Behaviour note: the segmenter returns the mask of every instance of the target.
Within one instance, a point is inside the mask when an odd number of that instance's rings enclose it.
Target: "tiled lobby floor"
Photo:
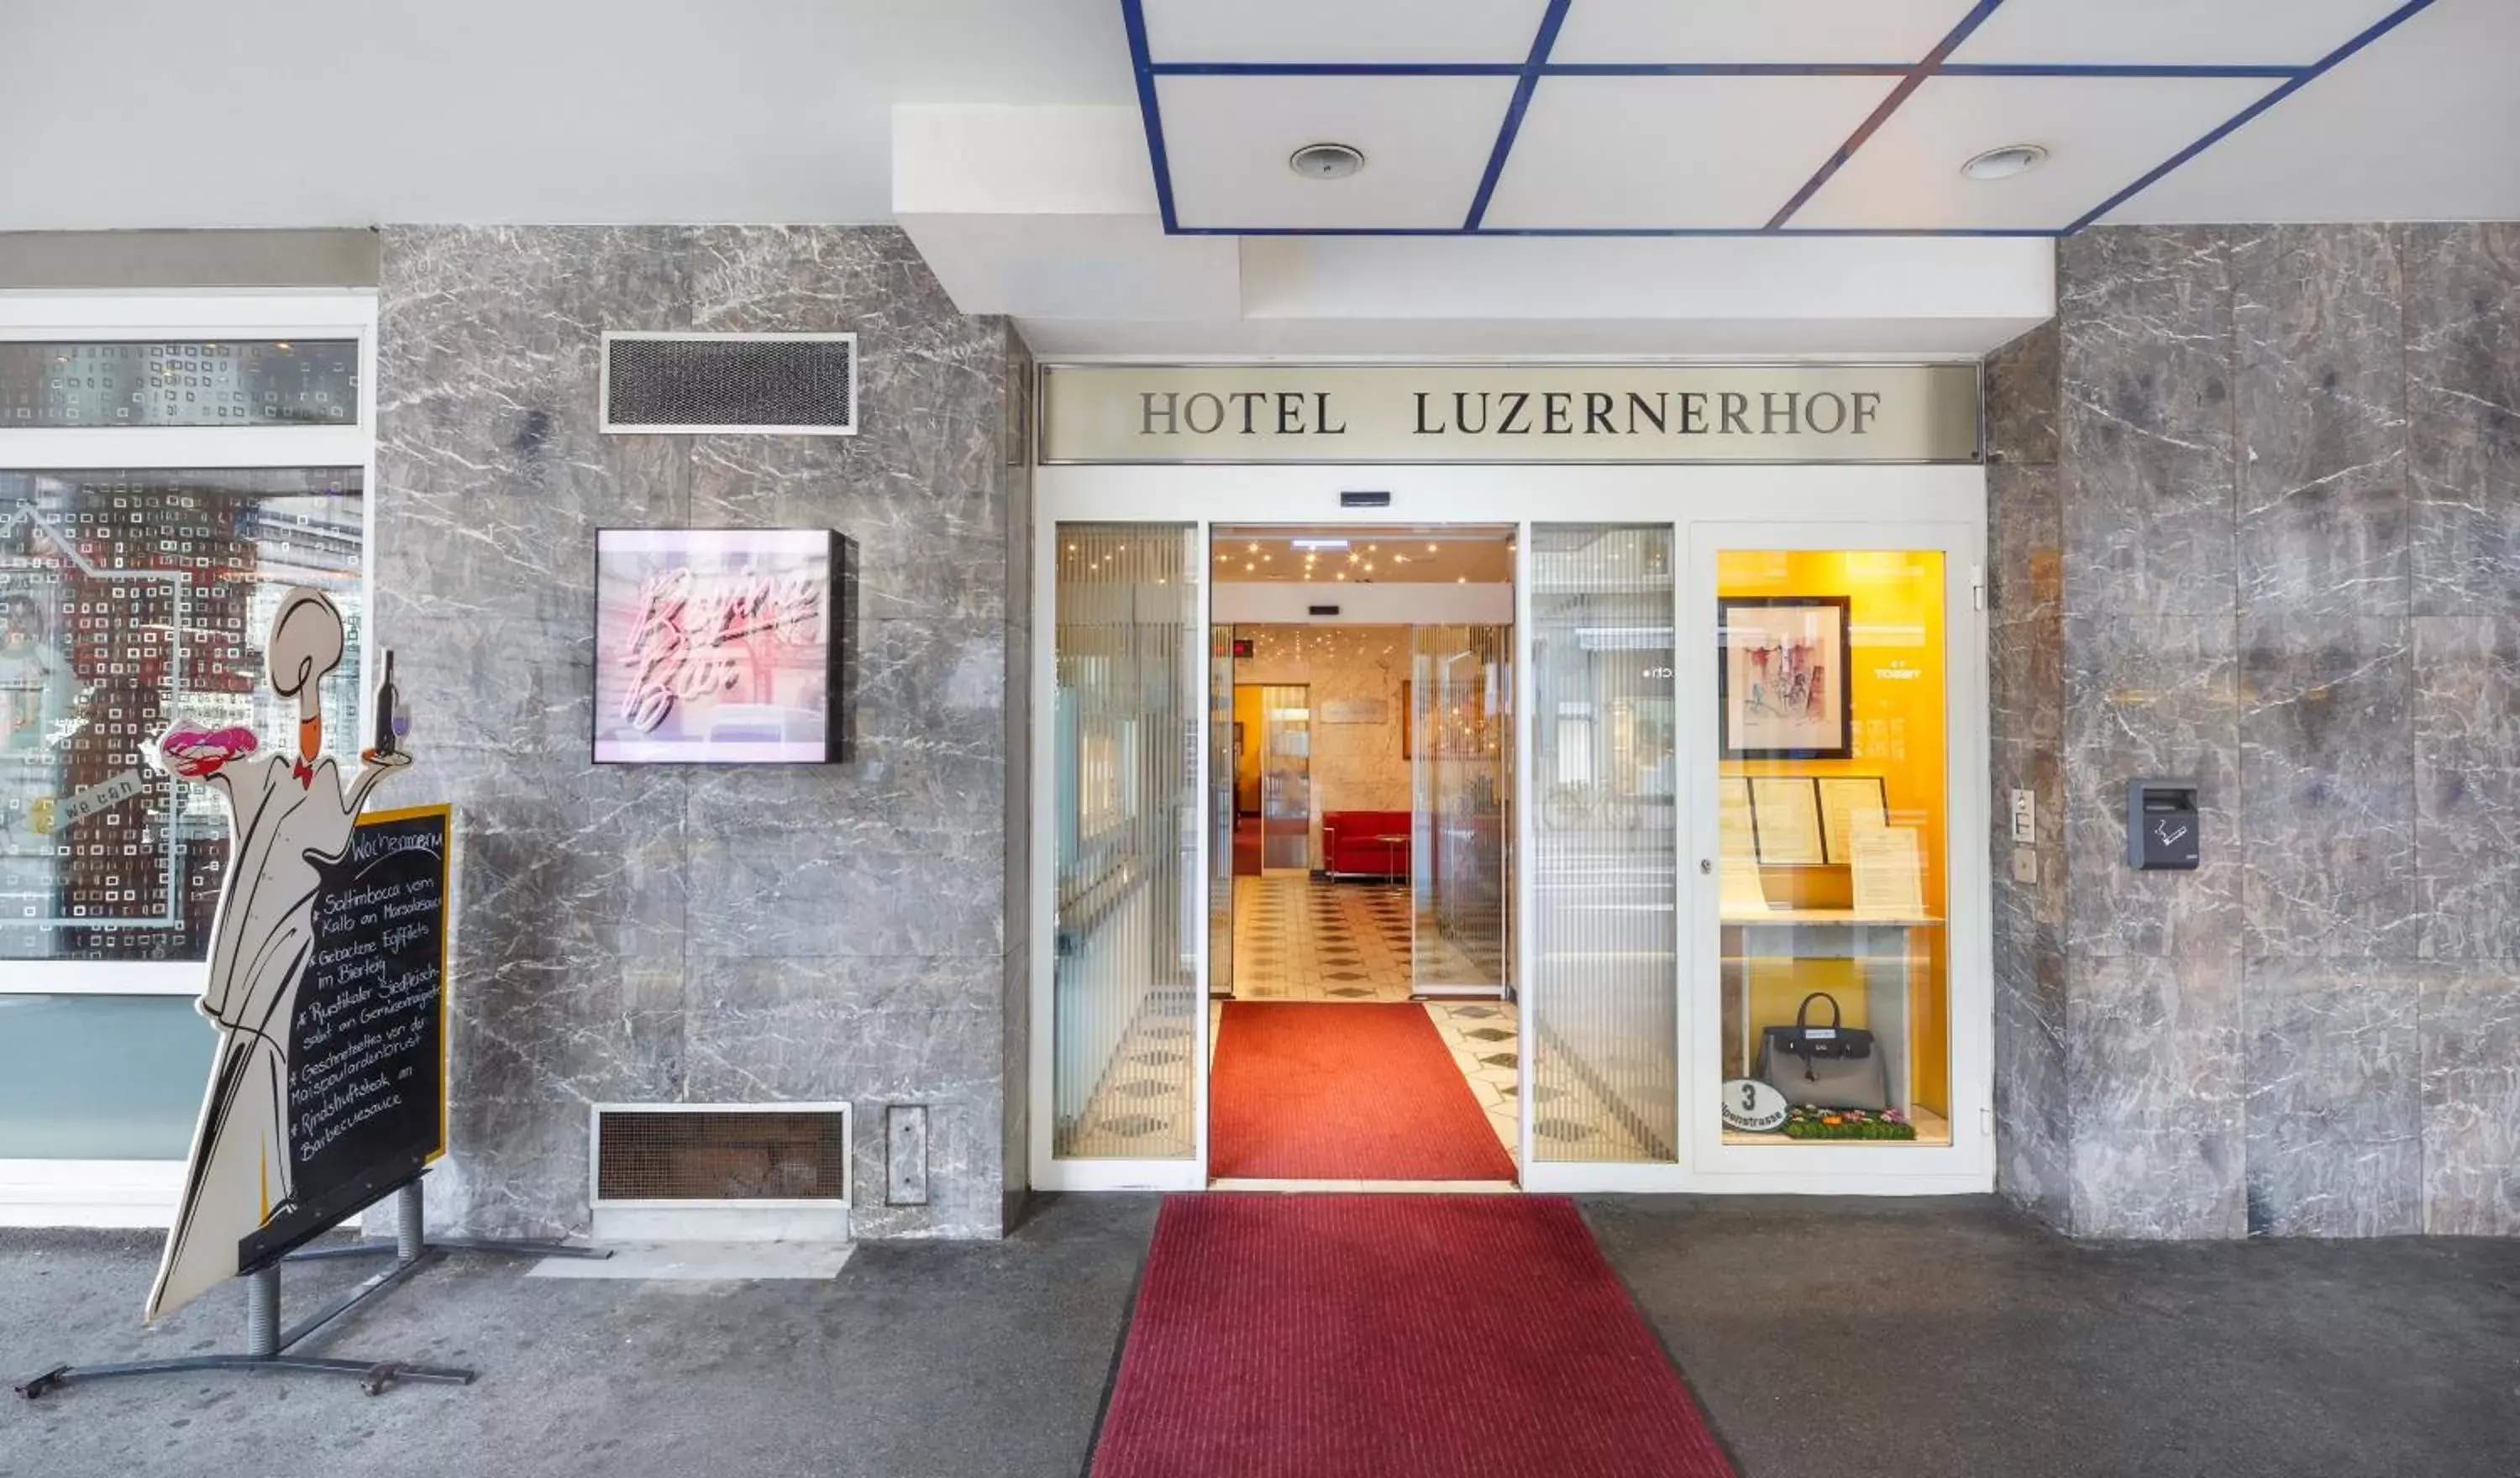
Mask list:
[[[1234,995],[1244,1001],[1406,1001],[1414,990],[1411,966],[1412,896],[1407,884],[1318,881],[1292,873],[1235,878]]]

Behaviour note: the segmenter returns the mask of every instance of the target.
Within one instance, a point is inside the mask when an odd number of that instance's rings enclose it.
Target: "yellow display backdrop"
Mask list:
[[[1946,563],[1941,551],[1841,551],[1728,550],[1718,554],[1718,599],[1845,599],[1849,604],[1845,672],[1851,758],[1720,759],[1722,776],[1881,777],[1887,825],[1917,831],[1924,915],[1947,918],[1948,793]],[[1798,1004],[1812,991],[1826,991],[1840,1003],[1848,1026],[1868,1027],[1863,968],[1855,959],[1752,958],[1739,963],[1739,1001],[1727,1001],[1728,1012],[1746,1015],[1747,1033],[1727,1032],[1726,1074],[1754,1070],[1758,1033],[1767,1026],[1792,1023]],[[1942,928],[1910,929],[1905,1075],[1911,1102],[1940,1119],[1949,1115],[1948,957]],[[1854,905],[1852,870],[1833,858],[1828,866],[1760,867],[1760,884],[1773,907],[1842,911]]]

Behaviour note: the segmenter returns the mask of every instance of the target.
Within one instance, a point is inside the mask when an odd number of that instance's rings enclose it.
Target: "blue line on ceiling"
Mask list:
[[[2084,229],[2295,92],[2431,5],[2434,0],[2409,0],[2405,4],[2318,62],[2314,67],[2275,88],[2209,133],[2114,195],[2067,226],[2063,234],[2069,235]]]
[[[1567,227],[1264,227],[1188,226],[1176,228],[1171,234],[1189,236],[1264,237],[1514,237],[1569,238],[1883,237],[1955,237],[2057,238],[2066,232],[2048,227],[1991,228],[1731,227],[1673,228]]]
[[[1145,68],[1156,76],[1519,76],[1530,72],[1542,77],[1670,76],[1904,76],[1918,67],[1912,62],[1699,63],[1550,63],[1534,67],[1524,64],[1484,62],[1408,63],[1156,62]],[[1939,74],[1957,76],[2182,78],[2291,78],[2310,75],[2313,67],[2284,65],[1998,63],[1994,64],[1946,64],[1935,69]]]
[[[1993,13],[2002,0],[1979,0],[1947,36],[1900,81],[1845,142],[1766,224],[1772,231],[1782,227],[1856,153],[1976,28]]]
[[[1524,68],[1516,84],[1489,160],[1466,215],[1464,230],[1476,231],[1482,221],[1512,147],[1539,77],[1539,69],[1548,60],[1572,0],[1549,0]]]
[[[2020,63],[1969,64],[1946,63],[1933,69],[1936,74],[1946,76],[2011,77],[2208,78],[2290,78],[2309,74],[2310,67],[2279,65],[2152,64],[2032,64]]]
[[[1151,68],[1141,0],[1120,0],[1133,67],[1162,224],[1168,234],[1178,230],[1168,154],[1162,130],[1154,78]]]

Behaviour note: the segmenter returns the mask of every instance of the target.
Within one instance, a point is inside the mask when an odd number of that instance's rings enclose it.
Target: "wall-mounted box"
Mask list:
[[[2197,783],[2186,780],[2132,780],[2128,785],[2128,863],[2137,870],[2195,870],[2200,861]]]

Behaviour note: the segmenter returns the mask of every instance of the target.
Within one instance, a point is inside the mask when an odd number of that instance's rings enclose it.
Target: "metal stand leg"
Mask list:
[[[400,1189],[395,1200],[395,1254],[398,1260],[407,1263],[418,1259],[424,1249],[424,1199],[420,1183],[416,1181]]]
[[[287,1352],[340,1318],[368,1296],[404,1279],[423,1264],[416,1258],[371,1277],[309,1320],[284,1332],[280,1328],[280,1270],[277,1264],[247,1276],[247,1351],[143,1362],[56,1366],[12,1386],[19,1395],[30,1400],[71,1383],[145,1375],[227,1369],[295,1371],[348,1375],[359,1379],[367,1393],[374,1396],[398,1379],[469,1384],[477,1376],[472,1369],[383,1362],[295,1356]]]
[[[256,1359],[274,1359],[280,1354],[279,1324],[280,1295],[279,1270],[273,1266],[249,1275],[247,1279],[247,1355]]]
[[[71,1382],[146,1374],[215,1369],[282,1369],[356,1375],[372,1396],[398,1378],[469,1384],[476,1377],[472,1369],[292,1356],[286,1352],[336,1321],[371,1296],[402,1281],[447,1250],[537,1257],[610,1258],[612,1251],[545,1241],[455,1238],[432,1242],[426,1237],[422,1185],[417,1177],[394,1190],[395,1232],[391,1238],[368,1238],[354,1243],[298,1249],[286,1255],[284,1262],[392,1254],[392,1263],[309,1319],[284,1332],[280,1327],[280,1267],[277,1263],[247,1276],[246,1352],[125,1364],[57,1366],[12,1386],[29,1400]]]

